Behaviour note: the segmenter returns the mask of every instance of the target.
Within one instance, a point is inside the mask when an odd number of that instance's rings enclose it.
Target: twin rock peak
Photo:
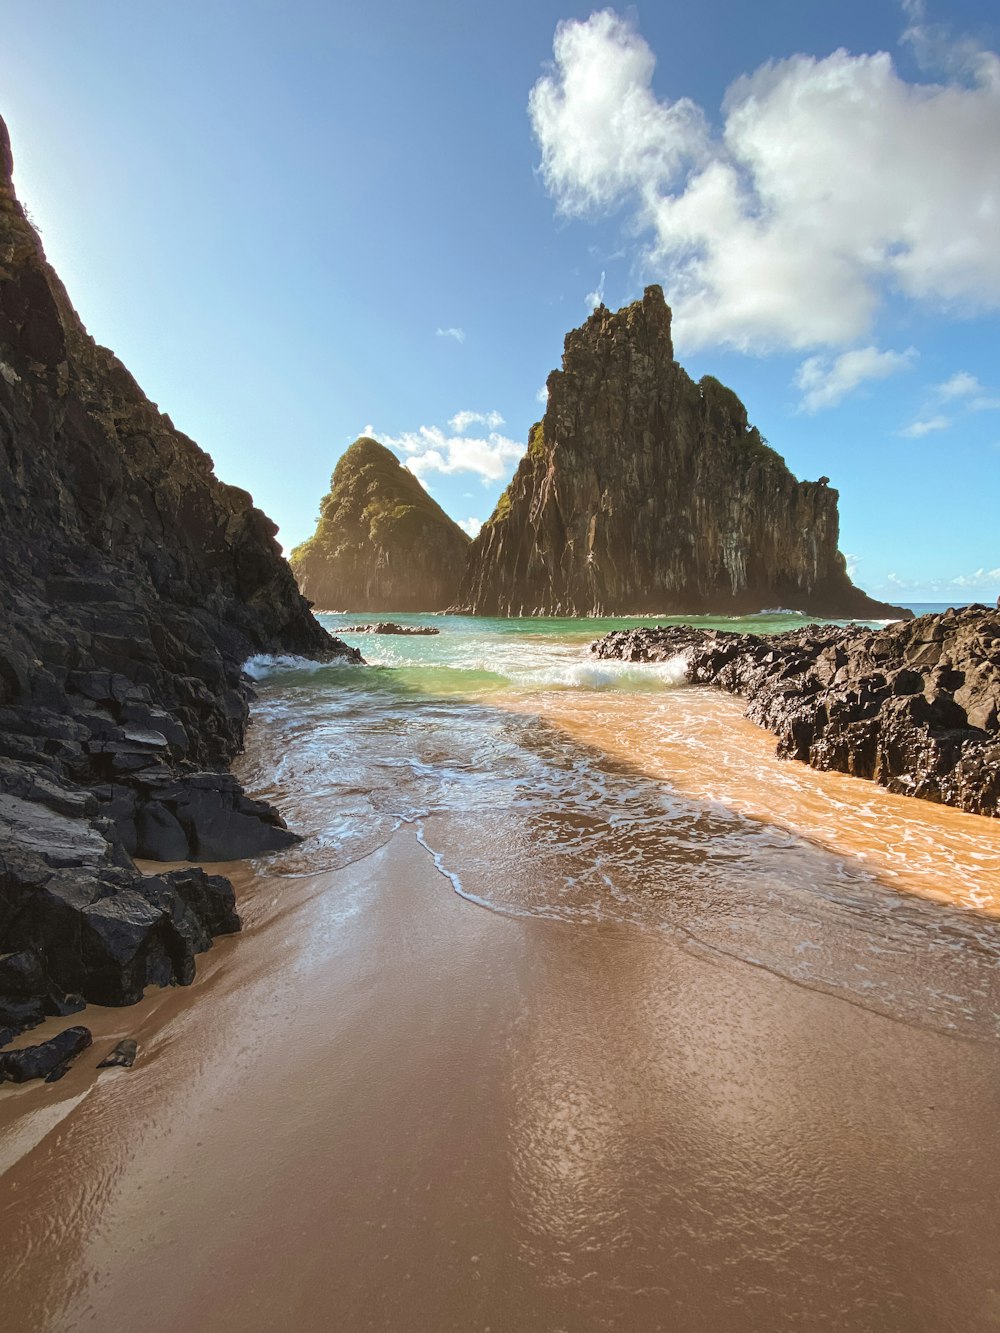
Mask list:
[[[548,410],[532,430],[516,474],[475,541],[471,542],[387,448],[363,437],[339,461],[314,536],[295,550],[290,559],[303,593],[320,607],[366,611],[451,609],[486,615],[610,616],[645,612],[743,614],[778,606],[820,616],[869,619],[910,614],[870,598],[850,582],[839,546],[838,494],[825,481],[799,482],[753,426],[738,395],[708,375],[696,384],[673,358],[670,311],[659,286],[649,286],[641,299],[614,313],[600,305],[581,327],[567,334],[561,368],[548,376]]]

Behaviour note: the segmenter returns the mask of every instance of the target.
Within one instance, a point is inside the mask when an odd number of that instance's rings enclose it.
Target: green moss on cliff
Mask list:
[[[444,595],[439,591],[460,574],[469,538],[425,490],[419,481],[388,449],[369,437],[361,437],[341,456],[331,479],[331,490],[323,500],[315,534],[292,551],[289,561],[305,593],[327,603],[334,599],[359,609],[371,601],[375,570],[392,570],[376,579],[391,609],[404,609],[414,599],[426,602],[422,609],[434,609]]]

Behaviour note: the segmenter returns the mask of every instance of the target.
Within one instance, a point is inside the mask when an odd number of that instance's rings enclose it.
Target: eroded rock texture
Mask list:
[[[148,401],[120,361],[88,336],[14,194],[9,137],[0,120],[0,1037],[86,999],[114,1005],[136,1000],[147,982],[190,981],[194,955],[217,931],[238,929],[230,887],[195,871],[144,878],[130,857],[224,859],[279,847],[294,839],[275,810],[246,798],[226,767],[243,743],[252,689],[240,666],[250,654],[276,651],[315,655],[349,652],[314,621],[274,540],[275,528],[246,493],[217,480],[209,458]]]
[[[290,561],[302,591],[318,608],[366,611],[433,611],[445,609],[455,599],[470,539],[426,492],[416,477],[384,446],[365,436],[352,443],[336,465],[315,534],[291,553]]]
[[[799,483],[752,426],[737,395],[709,376],[696,385],[673,359],[669,311],[659,287],[647,287],[643,299],[613,314],[603,306],[566,338],[562,370],[550,374],[546,416],[531,430],[527,453],[495,511],[473,544],[457,605],[474,613],[583,615],[696,612],[737,613],[778,606],[828,616],[872,618],[909,613],[874,602],[850,583],[839,548],[838,495],[825,481]]]
[[[896,623],[883,628],[815,626],[775,636],[744,635],[684,626],[614,632],[592,646],[597,655],[644,663],[685,655],[691,682],[715,684],[748,700],[746,716],[778,735],[778,755],[801,760],[819,769],[834,770],[872,779],[890,790],[952,805],[974,813],[1000,816],[1000,611],[976,607]]]

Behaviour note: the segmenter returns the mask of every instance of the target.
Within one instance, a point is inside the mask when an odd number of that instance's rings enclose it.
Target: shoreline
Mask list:
[[[480,1328],[654,1331],[681,1318],[693,1333],[806,1326],[978,1330],[999,1307],[989,1289],[990,1258],[1000,1234],[992,1203],[1000,1178],[991,1150],[998,1062],[994,1047],[895,1022],[725,958],[703,956],[666,937],[619,925],[584,927],[487,911],[453,894],[409,830],[399,830],[386,846],[344,870],[293,880],[248,869],[234,874],[252,926],[211,951],[191,988],[156,992],[131,1011],[104,1011],[97,1026],[109,1041],[123,1026],[142,1040],[135,1071],[72,1069],[61,1084],[22,1099],[67,1109],[4,1174],[5,1296],[23,1332],[234,1330],[364,1328],[423,1333]],[[0,1147],[10,1141],[9,1103],[0,1103]],[[850,1288],[830,1289],[829,1272],[852,1270]],[[941,1235],[940,1209],[963,1226]]]

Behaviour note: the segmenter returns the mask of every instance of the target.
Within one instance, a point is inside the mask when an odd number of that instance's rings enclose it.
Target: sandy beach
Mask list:
[[[275,878],[232,866],[248,928],[205,955],[192,988],[153,993],[135,1010],[87,1010],[98,1053],[124,1033],[139,1037],[141,1066],[97,1073],[86,1057],[55,1087],[29,1086],[0,1098],[4,1306],[24,1333],[318,1330],[678,1330],[823,1329],[972,1333],[1000,1322],[995,1131],[1000,1101],[996,1047],[893,1020],[739,962],[640,929],[507,917],[461,899],[406,827],[359,863],[320,877]]]

